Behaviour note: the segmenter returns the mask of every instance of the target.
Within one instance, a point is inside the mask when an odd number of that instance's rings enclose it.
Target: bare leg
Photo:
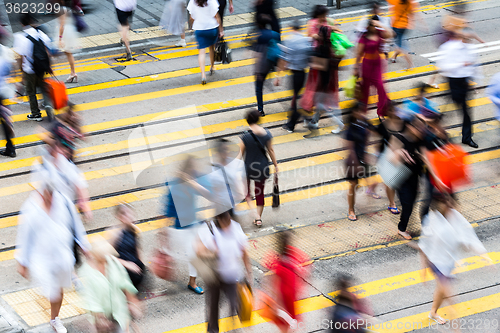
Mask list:
[[[129,32],[130,26],[128,25],[124,26],[120,25],[119,26],[120,35],[124,44],[126,48],[126,52],[129,54],[131,54],[129,39]]]
[[[185,39],[185,32],[184,32],[180,35],[181,37],[181,39]]]
[[[388,198],[389,202],[389,206],[392,207],[396,207],[395,198],[395,190],[390,188],[387,185],[386,188],[386,194]]]
[[[66,52],[66,54],[68,61],[70,65],[71,72],[70,74],[71,76],[75,76],[76,75],[75,66],[75,62],[74,57],[72,53]]]
[[[206,79],[205,72],[205,61],[206,49],[199,49],[199,54],[198,59],[201,73],[202,79]]]
[[[264,207],[265,206],[257,206],[256,212],[257,211],[258,218],[259,220],[262,216],[263,211]]]
[[[357,180],[350,180],[349,183],[349,187],[347,195],[348,205],[348,213],[351,214],[355,215],[354,207],[355,203],[355,194],[357,182]]]
[[[214,71],[215,70],[214,63],[214,45],[210,45],[212,46],[209,46],[210,63],[211,64],[210,71]]]
[[[61,290],[60,295],[60,299],[56,301],[52,301],[50,302],[51,308],[51,320],[53,320],[57,317],[58,317],[62,304],[63,300],[63,290]]]
[[[189,279],[189,285],[194,288],[198,287],[197,286],[196,281],[196,277],[190,276]]]

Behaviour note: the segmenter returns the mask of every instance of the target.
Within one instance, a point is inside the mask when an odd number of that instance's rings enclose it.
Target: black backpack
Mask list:
[[[27,38],[33,43],[33,52],[32,57],[33,61],[32,64],[34,72],[38,76],[43,76],[47,73],[52,73],[50,62],[49,54],[48,54],[46,46],[40,38],[38,40],[27,34]]]

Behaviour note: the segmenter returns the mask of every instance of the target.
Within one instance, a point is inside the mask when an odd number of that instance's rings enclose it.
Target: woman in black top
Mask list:
[[[116,209],[115,215],[122,224],[115,229],[114,228],[110,243],[119,254],[118,260],[125,267],[134,286],[137,288],[143,279],[145,267],[141,259],[139,240],[139,228],[134,223],[133,212],[131,207],[126,204],[121,204]]]
[[[401,186],[397,191],[401,203],[402,209],[400,219],[398,226],[398,233],[404,238],[408,240],[412,238],[410,234],[406,232],[407,227],[416,199],[418,192],[419,177],[422,173],[423,163],[421,155],[421,149],[424,144],[425,122],[417,116],[413,116],[412,120],[408,122],[403,133],[393,135],[390,141],[390,146],[405,164],[412,172],[410,176]]]
[[[262,227],[262,222],[261,218],[264,207],[264,191],[265,181],[270,177],[268,154],[274,166],[275,170],[275,176],[274,181],[277,182],[278,170],[278,166],[273,147],[271,133],[266,129],[258,125],[260,114],[256,109],[247,113],[246,119],[250,129],[241,135],[240,148],[241,156],[244,156],[244,162],[246,171],[248,191],[246,201],[252,208],[250,192],[250,180],[253,180],[255,185],[255,195],[257,207],[254,222],[255,226]]]

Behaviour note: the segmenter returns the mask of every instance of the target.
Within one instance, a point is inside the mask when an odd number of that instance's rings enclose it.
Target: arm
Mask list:
[[[274,147],[273,149],[272,139],[268,141],[267,146],[268,152],[271,159],[273,163],[275,170],[275,175],[276,177],[279,171],[278,166],[278,164],[275,156]]]
[[[243,159],[244,153],[245,155],[246,147],[242,140],[240,138],[239,144],[240,152],[236,158],[241,159]]]
[[[215,16],[216,19],[218,23],[219,31],[219,36],[222,37],[224,36],[224,32],[221,20],[219,13],[218,12]]]
[[[247,250],[245,249],[244,248],[242,258],[245,268],[247,275],[247,279],[250,284],[252,284],[253,278],[250,261]]]
[[[229,12],[230,14],[234,13],[234,11],[233,0],[229,0]]]

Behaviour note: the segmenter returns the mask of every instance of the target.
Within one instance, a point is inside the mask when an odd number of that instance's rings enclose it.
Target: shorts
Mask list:
[[[450,281],[451,279],[451,278],[442,273],[435,265],[430,262],[428,263],[430,268],[438,280],[443,282],[445,283]]]
[[[195,31],[195,35],[198,45],[198,49],[204,49],[215,44],[217,41],[219,28],[217,27],[212,29],[206,30],[197,30]]]
[[[116,9],[117,17],[119,22],[121,26],[130,26],[129,19],[130,17],[130,22],[133,14],[133,11],[128,12],[122,11],[117,8]]]
[[[405,46],[403,46],[403,37],[407,30],[408,29],[394,28],[393,29],[396,35],[395,38],[395,43],[398,48],[407,50]]]

